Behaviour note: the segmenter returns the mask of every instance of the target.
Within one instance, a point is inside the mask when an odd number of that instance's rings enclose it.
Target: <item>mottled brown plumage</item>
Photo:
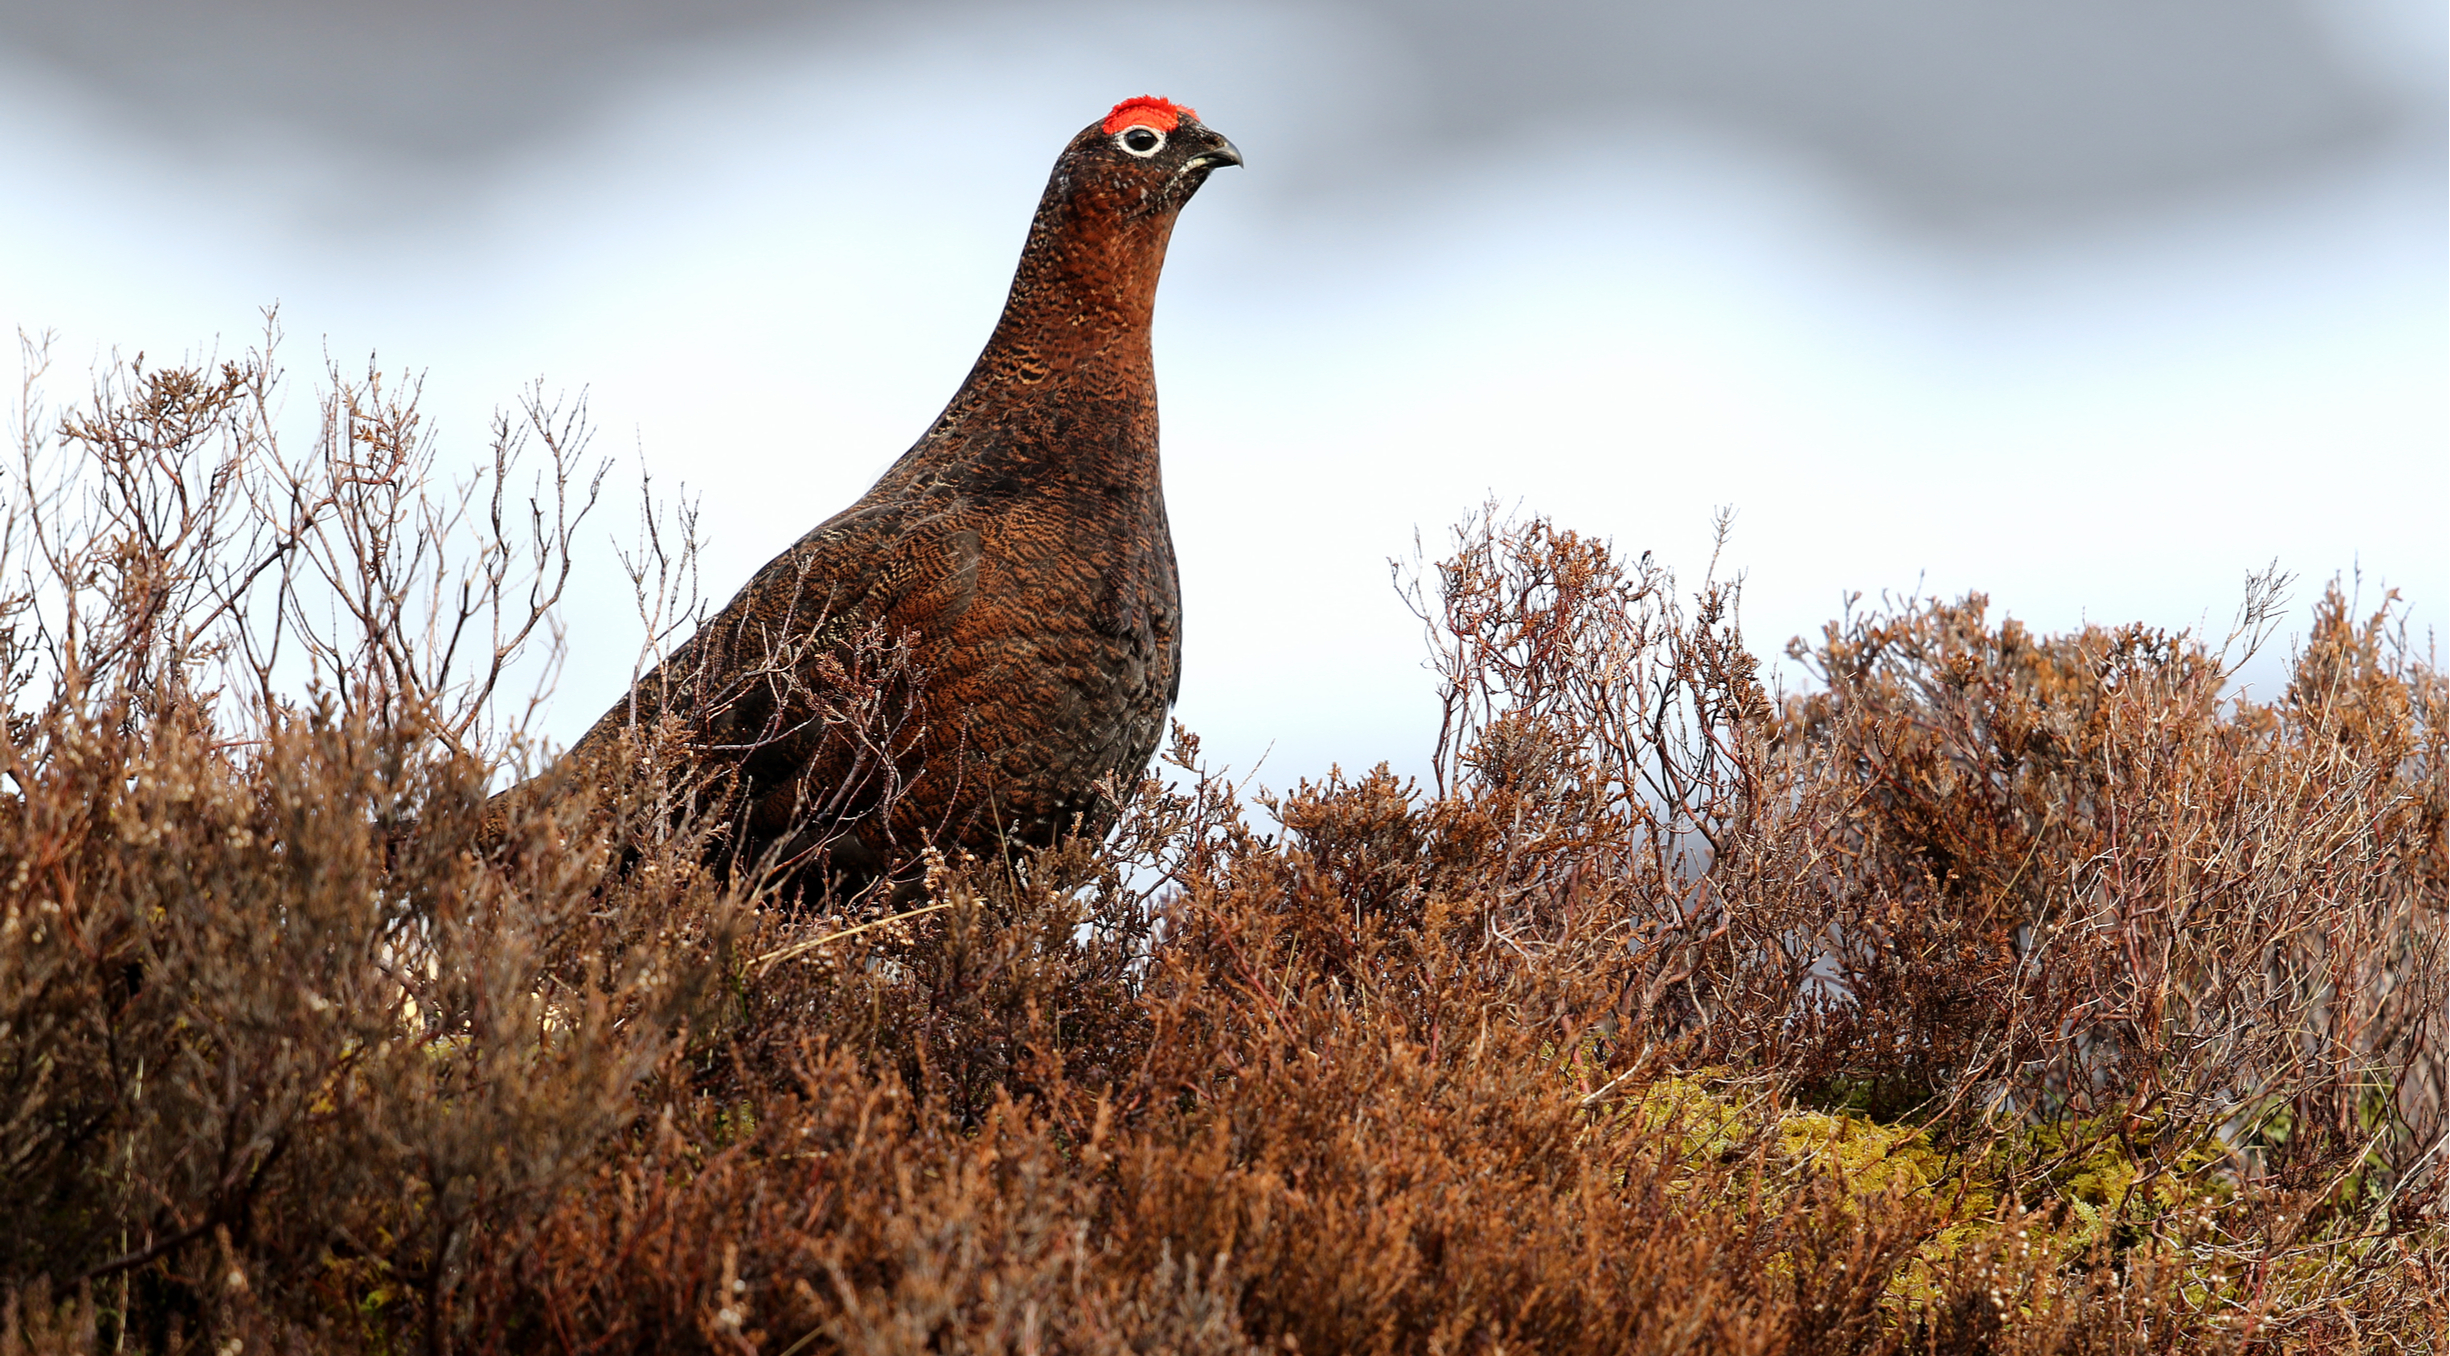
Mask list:
[[[767,564],[682,647],[593,725],[555,772],[562,786],[615,753],[626,726],[678,714],[696,783],[712,787],[732,825],[723,849],[736,860],[818,866],[852,887],[906,864],[929,841],[980,852],[1051,843],[1075,827],[1102,835],[1113,811],[1095,788],[1110,774],[1128,784],[1152,756],[1180,682],[1180,596],[1160,477],[1149,320],[1175,215],[1216,165],[1241,163],[1233,145],[1172,104],[1131,100],[1072,139],[1059,158],[1034,218],[1005,309],[985,349],[941,416],[865,495]]]

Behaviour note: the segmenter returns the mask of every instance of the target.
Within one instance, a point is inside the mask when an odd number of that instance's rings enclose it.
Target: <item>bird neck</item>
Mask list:
[[[1155,501],[1161,494],[1157,461],[1157,405],[1149,336],[1155,291],[1172,225],[1172,214],[1142,216],[1087,210],[1051,190],[1034,223],[1002,315],[986,348],[933,428],[887,478],[950,473],[949,484],[992,495],[1074,493]]]
[[[1133,217],[1090,195],[1059,198],[1052,188],[1035,219],[1007,300],[980,366],[1004,352],[1016,355],[1014,375],[1033,385],[1114,379],[1150,383],[1150,329],[1156,292],[1173,224],[1173,212]]]

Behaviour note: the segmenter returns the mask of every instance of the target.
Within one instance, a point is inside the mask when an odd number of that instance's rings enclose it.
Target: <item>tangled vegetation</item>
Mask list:
[[[117,370],[61,419],[27,401],[0,525],[0,1353],[361,1351],[1876,1352],[2438,1351],[2444,1348],[2445,683],[2381,604],[2323,594],[2281,694],[2224,697],[2230,667],[2281,615],[2276,580],[2260,581],[2229,644],[2135,626],[2035,635],[1973,597],[1864,610],[1792,650],[1816,679],[1800,697],[1766,689],[1723,580],[1697,587],[1543,520],[1470,519],[1445,558],[1399,580],[1424,621],[1445,712],[1430,786],[1371,771],[1248,799],[1178,730],[1162,777],[1121,788],[1122,828],[1016,865],[934,861],[924,904],[780,898],[778,882],[707,871],[703,826],[672,810],[668,730],[640,729],[626,780],[524,812],[500,843],[477,831],[487,786],[520,746],[504,679],[548,627],[593,490],[578,420],[533,399],[499,425],[482,475],[447,489],[407,396],[336,375],[310,446],[283,442],[268,356],[214,366]],[[688,545],[663,525],[631,563],[651,635],[669,636]]]

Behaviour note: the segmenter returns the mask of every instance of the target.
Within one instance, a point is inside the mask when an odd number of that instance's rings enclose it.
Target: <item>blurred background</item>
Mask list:
[[[1652,552],[1697,582],[1720,506],[1737,514],[1720,570],[1746,577],[1745,628],[1765,657],[1839,613],[1849,593],[1987,591],[1995,608],[2045,628],[2135,620],[2225,632],[2245,575],[2273,560],[2298,574],[2294,624],[2334,572],[2407,592],[2420,644],[2450,616],[2450,325],[2445,322],[2445,14],[2438,0],[1597,0],[1170,6],[707,0],[0,1],[0,321],[56,336],[54,399],[78,396],[96,362],[243,351],[277,301],[303,418],[323,359],[422,374],[447,466],[476,463],[491,412],[531,380],[591,399],[602,451],[703,502],[707,589],[718,603],[770,555],[859,493],[932,419],[986,338],[1048,165],[1067,137],[1123,96],[1156,92],[1196,106],[1249,160],[1213,178],[1179,226],[1157,319],[1168,487],[1187,600],[1184,718],[1218,758],[1279,787],[1334,764],[1422,769],[1436,729],[1420,637],[1387,569],[1487,498]],[[618,499],[596,519],[547,732],[569,740],[629,681],[639,630],[609,542],[632,536],[635,512]],[[2269,655],[2242,676],[2267,693],[2284,669]]]

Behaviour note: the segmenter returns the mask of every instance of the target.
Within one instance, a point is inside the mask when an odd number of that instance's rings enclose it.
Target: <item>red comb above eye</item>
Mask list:
[[[1172,132],[1182,117],[1198,118],[1194,109],[1175,104],[1160,96],[1143,95],[1128,99],[1114,106],[1102,124],[1103,131],[1112,134],[1132,125],[1145,125],[1162,132]]]

